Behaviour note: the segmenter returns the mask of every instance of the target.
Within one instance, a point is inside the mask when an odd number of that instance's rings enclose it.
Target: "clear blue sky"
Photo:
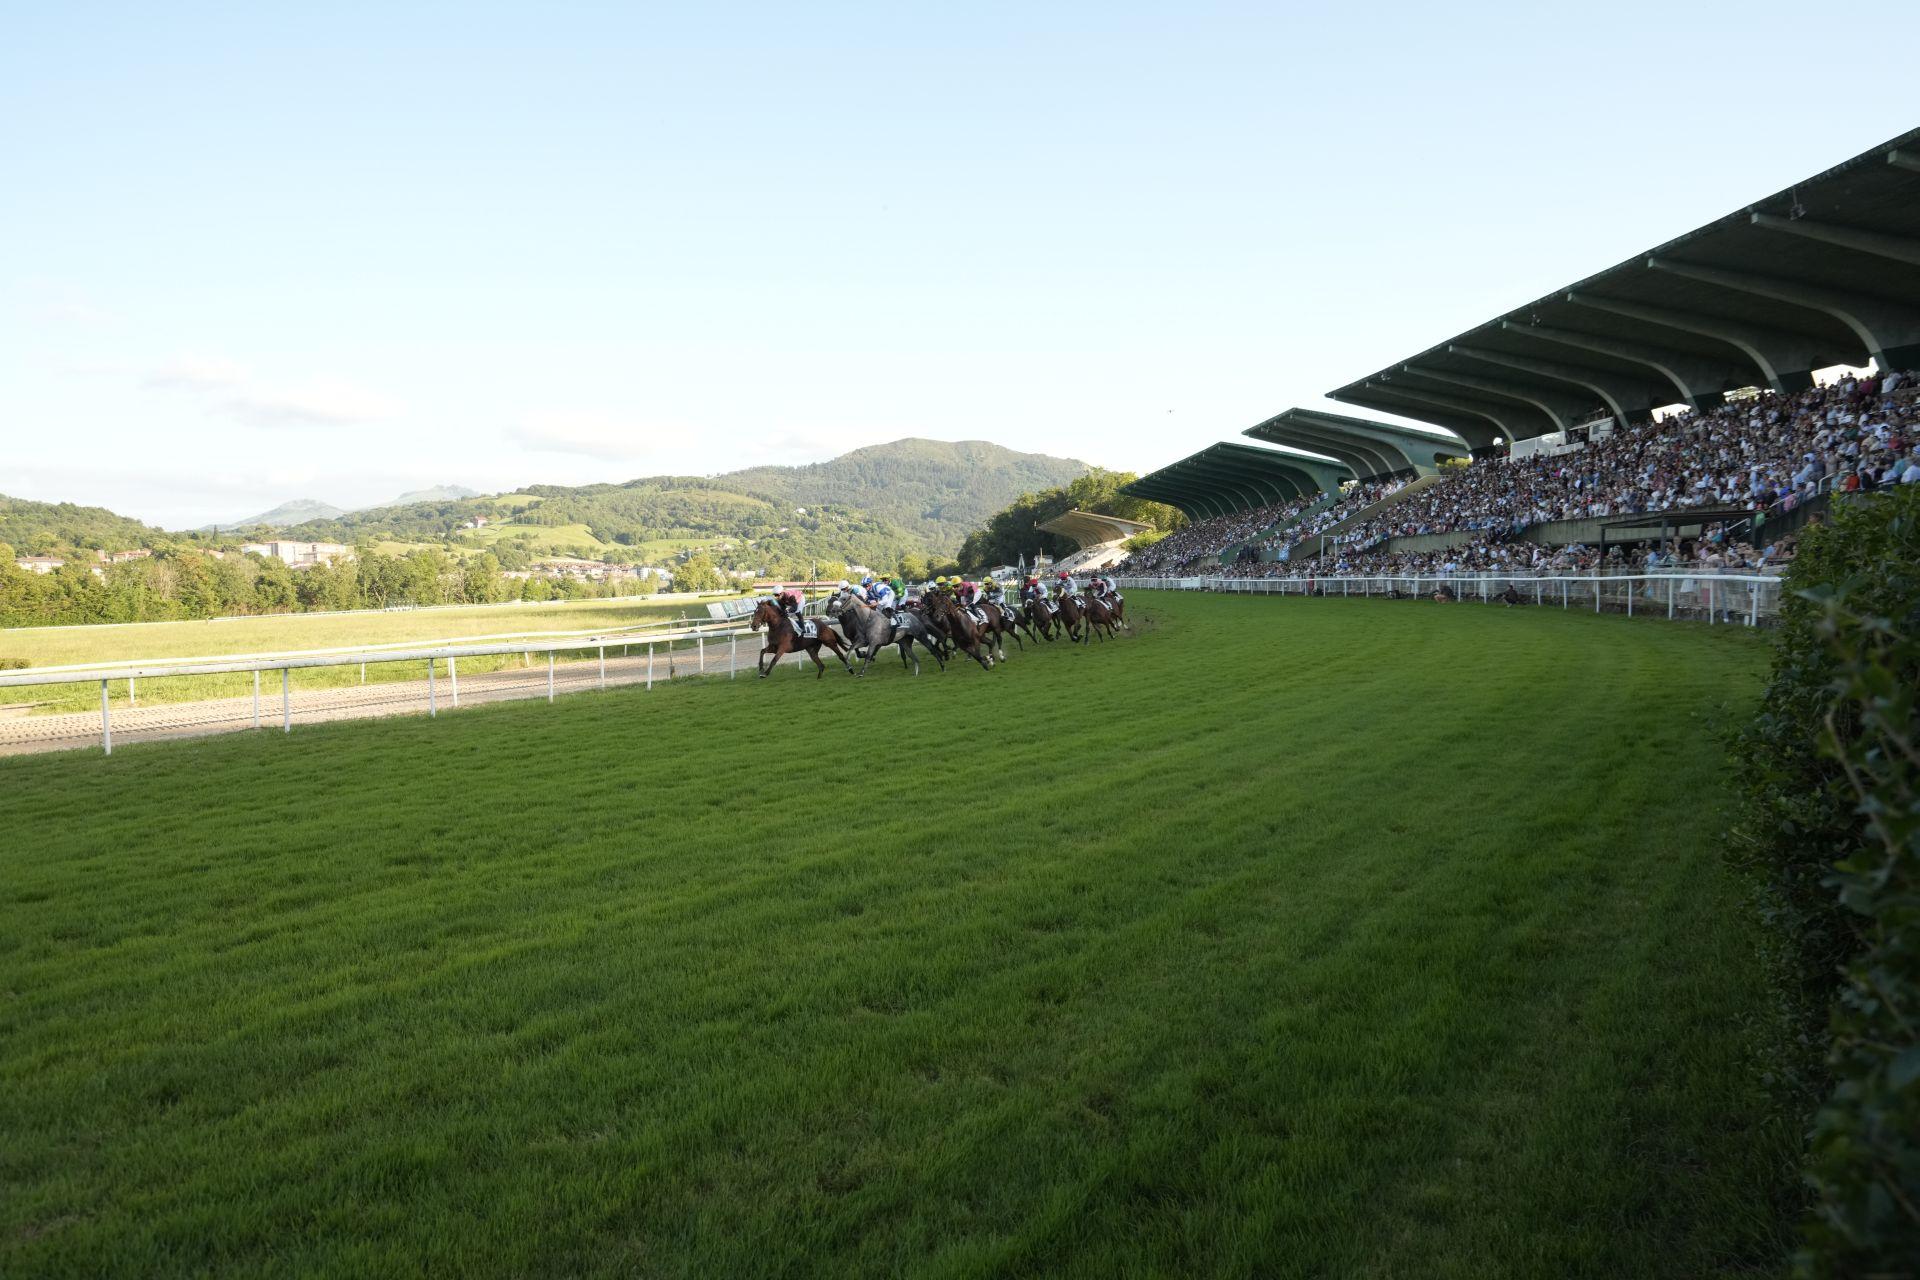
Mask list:
[[[1920,100],[1887,32],[1784,5],[1226,5],[1172,4],[646,6],[631,4],[7,5],[0,53],[0,493],[101,504],[179,527],[310,495],[349,506],[443,480],[487,490],[810,460],[904,435],[978,439],[1146,471],[1558,286],[1780,188],[1913,125]]]

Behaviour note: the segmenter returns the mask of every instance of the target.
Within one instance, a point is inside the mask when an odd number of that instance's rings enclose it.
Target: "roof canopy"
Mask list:
[[[1072,538],[1081,549],[1116,543],[1152,529],[1152,525],[1108,515],[1077,510],[1073,510],[1037,526],[1041,530]]]
[[[1471,447],[1453,433],[1436,434],[1379,422],[1294,407],[1243,432],[1248,437],[1336,458],[1360,479],[1410,471],[1422,474],[1433,473],[1442,459],[1468,456]]]
[[[1174,505],[1196,521],[1313,493],[1334,491],[1353,472],[1345,462],[1224,441],[1149,474],[1121,488],[1122,493]]]
[[[1920,129],[1915,129],[1780,192],[1329,393],[1332,399],[1435,424],[1478,448],[1565,429],[1601,410],[1632,421],[1665,404],[1711,406],[1727,391],[1753,385],[1787,391],[1807,386],[1813,369],[1876,360],[1882,369],[1920,366]]]

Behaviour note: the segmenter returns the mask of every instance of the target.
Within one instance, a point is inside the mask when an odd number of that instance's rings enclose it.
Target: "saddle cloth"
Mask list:
[[[810,640],[818,638],[818,630],[817,623],[812,620],[805,620],[800,624],[799,633],[800,638]]]

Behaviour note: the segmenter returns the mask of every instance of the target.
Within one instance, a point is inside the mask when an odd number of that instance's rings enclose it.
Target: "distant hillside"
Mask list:
[[[759,467],[710,477],[652,476],[620,483],[579,486],[531,485],[516,493],[361,510],[286,528],[296,536],[345,541],[368,539],[402,542],[452,539],[508,552],[517,544],[530,555],[565,545],[580,553],[660,556],[686,546],[732,547],[727,563],[752,566],[830,559],[889,564],[905,553],[951,557],[968,533],[1023,495],[1061,487],[1090,470],[1083,462],[1015,451],[988,443],[904,439],[812,465]],[[489,523],[480,530],[462,528],[479,516]]]
[[[242,519],[205,526],[208,531],[228,531],[260,526],[281,528],[313,521],[331,519],[346,514],[348,510],[316,499],[302,498],[286,502],[256,515]]]
[[[213,531],[227,531],[263,526],[283,529],[315,521],[331,520],[355,512],[381,510],[421,503],[439,503],[479,497],[479,492],[462,486],[448,484],[403,493],[387,501],[356,508],[344,508],[313,498],[294,499],[252,517],[203,527]]]
[[[479,497],[480,492],[458,485],[447,484],[403,493],[392,499],[361,510],[411,505],[416,503],[439,502]]]
[[[910,438],[851,451],[831,461],[801,466],[751,468],[714,477],[713,482],[735,490],[764,494],[802,506],[833,503],[859,507],[921,536],[930,547],[950,555],[968,534],[1023,494],[1063,486],[1091,469],[1086,462],[1012,450],[986,441],[947,442]]]
[[[67,503],[43,503],[0,495],[0,539],[21,554],[75,548],[126,550],[171,541],[165,531],[99,507],[88,507]]]

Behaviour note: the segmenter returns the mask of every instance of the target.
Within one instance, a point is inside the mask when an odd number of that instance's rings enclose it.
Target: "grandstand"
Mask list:
[[[1041,530],[1073,539],[1079,546],[1078,552],[1061,559],[1055,567],[1069,573],[1104,569],[1126,558],[1124,541],[1153,529],[1151,524],[1076,509],[1039,525]]]
[[[1396,415],[1418,426],[1293,407],[1243,432],[1277,450],[1221,443],[1140,478],[1126,492],[1176,505],[1195,523],[1122,567],[1139,573],[1192,572],[1218,564],[1241,576],[1317,572],[1364,572],[1436,564],[1586,564],[1594,541],[1623,556],[1629,532],[1671,557],[1736,556],[1761,569],[1791,553],[1781,541],[1834,491],[1920,481],[1914,366],[1920,365],[1920,130],[1913,130],[1764,199],[1328,393],[1330,400]],[[1816,371],[1872,365],[1875,373],[1816,387]],[[1619,521],[1663,513],[1695,513],[1692,519]]]

